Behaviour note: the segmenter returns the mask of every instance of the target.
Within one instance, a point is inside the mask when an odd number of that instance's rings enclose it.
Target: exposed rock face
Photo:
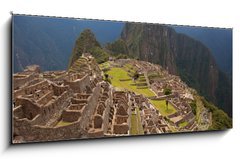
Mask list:
[[[221,108],[231,116],[232,108],[232,87],[230,81],[225,74],[220,71],[214,59],[211,54],[210,50],[206,47],[200,42],[189,37],[183,34],[176,33],[174,29],[165,25],[146,24],[134,23],[127,23],[124,28],[121,37],[127,44],[129,50],[129,54],[142,60],[151,62],[156,63],[161,65],[171,73],[174,74],[180,75],[183,80],[189,85],[194,88],[198,90],[200,94],[201,94]]]
[[[183,79],[192,86],[195,86],[196,89],[200,91],[200,93],[205,95],[206,97],[212,101],[216,102],[216,99],[215,92],[217,88],[217,84],[219,80],[219,70],[216,64],[214,59],[211,55],[210,50],[207,48],[201,43],[183,34],[178,34],[177,39],[177,54],[176,59],[178,70],[178,72]]]
[[[170,73],[175,73],[176,75],[176,64],[175,60],[176,44],[176,34],[174,30],[168,27],[156,25],[136,24],[127,23],[122,33],[122,39],[125,40],[130,50],[130,54],[133,56],[140,58],[140,60],[143,60],[162,65],[164,68],[168,69]]]

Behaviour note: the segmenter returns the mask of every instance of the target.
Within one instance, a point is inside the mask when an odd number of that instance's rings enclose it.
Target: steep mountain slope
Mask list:
[[[122,22],[99,21],[91,20],[72,19],[64,18],[53,18],[37,16],[31,16],[13,15],[13,40],[14,44],[13,47],[14,68],[14,72],[22,71],[25,66],[33,64],[39,64],[42,70],[62,70],[67,68],[70,56],[76,40],[81,32],[86,28],[90,28],[96,36],[96,37],[101,44],[105,44],[109,42],[113,41],[120,37],[123,26]]]
[[[206,46],[210,49],[212,54],[216,60],[216,62],[221,70],[231,76],[232,74],[232,30],[230,29],[212,28],[196,27],[176,26],[170,26],[174,28],[176,32],[185,34],[195,39],[200,41]]]
[[[59,38],[55,36],[55,37],[48,33],[47,30],[51,32],[50,30],[51,27],[45,30],[38,21],[33,18],[30,22],[24,18],[14,18],[13,28],[14,42],[13,48],[14,60],[14,72],[22,71],[26,65],[36,64],[40,65],[43,70],[47,69],[49,70],[64,69],[64,60],[69,57],[66,53],[68,49],[71,49],[71,44],[62,38],[58,40],[54,40]],[[66,41],[66,48],[62,45]],[[44,21],[43,24],[47,23],[47,21]],[[70,45],[70,47],[67,46]]]
[[[164,25],[144,24],[131,23],[127,23],[125,26],[121,36],[124,41],[126,41],[129,50],[129,54],[143,60],[159,64],[161,65],[171,73],[175,74],[180,75],[183,80],[189,85],[194,88],[198,90],[199,93],[222,109],[226,112],[231,116],[232,110],[232,89],[231,82],[227,76],[220,71],[209,49],[200,42],[189,37],[183,34],[176,33],[174,29]]]
[[[110,51],[113,55],[118,54],[128,54],[129,50],[128,52],[128,48],[125,41],[121,39],[119,39],[111,43],[108,43],[105,47],[106,49]]]
[[[164,26],[159,27],[158,25],[143,24],[139,24],[127,23],[123,31],[121,36],[123,40],[127,43],[129,50],[129,54],[142,60],[148,61],[154,63],[162,65],[164,68],[168,69],[170,73],[175,73],[175,75],[177,71],[175,57],[173,56],[177,56],[174,54],[176,50],[176,35],[172,32],[174,32],[174,30]]]
[[[87,29],[82,32],[77,40],[76,39],[75,45],[73,50],[69,61],[69,67],[68,65],[69,69],[78,58],[84,53],[91,53],[96,59],[98,63],[101,63],[106,61],[107,60],[108,60],[109,55],[102,49],[100,43],[96,40],[95,36],[90,29]]]

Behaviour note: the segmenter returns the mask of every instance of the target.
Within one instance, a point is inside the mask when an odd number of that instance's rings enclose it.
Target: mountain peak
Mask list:
[[[85,29],[80,35],[77,40],[76,40],[74,49],[73,49],[69,64],[69,67],[83,54],[81,53],[90,52],[91,49],[95,47],[101,47],[99,43],[96,39],[95,35],[93,33],[90,29]]]
[[[174,29],[168,26],[164,25],[149,24],[127,23],[124,29],[123,28],[122,38],[126,43],[128,47],[130,53],[133,57],[137,57],[141,60],[147,61],[152,63],[159,64],[166,69],[171,73],[176,75],[180,75],[183,80],[189,85],[197,90],[202,95],[210,101],[217,105],[225,111],[231,116],[232,111],[230,106],[231,104],[231,83],[225,74],[220,71],[210,50],[204,44],[199,41],[192,38],[186,35],[177,33]],[[224,94],[228,94],[228,96],[224,96]]]

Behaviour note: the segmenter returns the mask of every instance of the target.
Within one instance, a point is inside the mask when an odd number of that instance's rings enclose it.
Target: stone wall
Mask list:
[[[80,121],[72,123],[73,124],[65,126],[59,127],[58,127],[39,126],[42,125],[51,119],[52,115],[52,113],[50,112],[46,112],[46,114],[40,114],[35,117],[32,121],[28,120],[27,118],[19,119],[14,118],[13,124],[14,126],[14,130],[13,130],[15,135],[18,135],[23,137],[25,141],[45,141],[52,140],[69,139],[77,137],[81,137],[83,133],[83,131],[80,127],[81,123]],[[61,104],[66,106],[65,107],[69,104],[67,100],[65,100],[65,102]]]
[[[51,102],[52,97],[54,94],[55,93],[51,90],[49,91],[41,97],[41,98],[36,101],[38,104],[43,106],[46,105],[50,100]]]
[[[76,93],[86,92],[87,87],[91,86],[90,85],[90,78],[88,74],[85,75],[85,76],[80,79],[75,80],[73,81],[69,81],[65,80],[64,83],[65,85],[69,85],[70,87],[74,92],[75,93]]]
[[[85,104],[71,104],[68,108],[68,110],[81,110],[81,111],[85,108]]]
[[[26,122],[15,122],[14,128],[18,128],[14,130],[14,134],[19,136],[19,132],[21,132],[20,137],[21,135],[24,139],[24,141],[35,141],[33,142],[40,141],[48,141],[59,140],[68,139],[81,138],[84,133],[84,130],[80,128],[81,122],[79,121],[73,123],[69,125],[56,127],[35,126],[33,126],[28,122],[24,121]]]
[[[41,111],[39,106],[38,105],[33,103],[30,99],[24,98],[20,98],[16,99],[16,105],[21,106],[16,109],[13,109],[19,113],[17,113],[16,114],[16,115],[20,115],[21,116],[17,116],[15,117],[22,118],[26,118],[30,120],[31,120],[38,114],[40,114],[40,110]],[[19,110],[20,108],[22,113],[21,115],[19,112]]]
[[[35,75],[34,77],[34,73],[31,73],[27,74],[23,75],[25,74],[15,74],[13,77],[13,88],[15,89],[19,88],[28,82],[34,79]]]
[[[80,117],[81,115],[81,111],[71,110],[64,110],[62,114],[62,121],[67,122],[73,122],[77,121]]]
[[[57,96],[61,95],[62,93],[68,90],[69,90],[69,86],[59,86],[55,84],[52,84],[52,88],[54,92],[54,95]]]
[[[129,122],[128,121],[128,116],[124,116],[118,115],[116,117],[116,124],[121,124]]]
[[[111,133],[119,135],[120,134],[128,134],[129,132],[129,128],[131,124],[131,119],[130,121],[131,113],[131,103],[132,105],[130,98],[129,99],[129,94],[126,92],[119,91],[115,91],[113,94],[113,104],[115,104],[115,109],[113,118],[112,129],[113,132]]]
[[[116,134],[128,134],[129,128],[128,124],[126,123],[122,124],[115,124],[113,127],[113,133]]]
[[[101,88],[99,83],[93,90],[93,93],[89,98],[84,110],[83,109],[81,120],[81,124],[82,122],[81,127],[82,129],[86,129],[87,131],[89,123],[90,122],[90,118],[93,114],[96,107],[98,103],[98,99],[100,94]]]
[[[110,100],[109,99],[105,101],[106,106],[103,116],[103,126],[102,126],[104,133],[107,133],[109,121],[109,117],[110,107]]]
[[[39,125],[44,125],[56,114],[58,114],[64,109],[68,106],[70,105],[70,101],[71,93],[70,91],[66,91],[59,96],[51,103],[50,103],[47,105],[43,107],[42,108],[41,117],[42,115],[42,123]]]
[[[27,95],[32,94],[37,90],[41,90],[46,89],[51,90],[52,88],[52,86],[45,80],[42,81],[33,85],[31,85],[25,88],[25,94]]]

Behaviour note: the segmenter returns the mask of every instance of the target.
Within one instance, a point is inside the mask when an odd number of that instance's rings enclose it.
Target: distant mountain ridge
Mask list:
[[[28,65],[37,64],[41,66],[42,70],[62,70],[67,69],[68,64],[71,53],[74,47],[75,42],[79,35],[83,30],[87,28],[91,29],[96,36],[97,40],[103,45],[109,42],[111,42],[119,38],[124,24],[120,22],[101,21],[87,20],[76,19],[58,18],[54,18],[35,16],[29,16],[13,15],[13,43],[14,41],[13,50],[13,54],[14,72],[24,71],[22,69]]]
[[[177,26],[172,26],[170,27],[174,28],[177,33],[182,33],[187,35],[195,39],[200,41],[211,50],[211,52],[214,57],[216,61],[216,62],[221,70],[231,76],[232,76],[232,29],[211,28],[201,27],[197,27]]]
[[[14,50],[13,54],[14,58],[14,72],[22,71],[24,67],[30,64],[39,64],[43,70],[61,70],[67,68],[69,59],[75,42],[79,35],[84,29],[88,28],[92,30],[100,44],[104,45],[119,38],[125,23],[121,22],[86,20],[76,19],[58,18],[54,18],[34,16],[27,16],[15,15],[13,18]],[[195,39],[200,41],[211,50],[211,52],[215,59],[220,69],[229,75],[232,75],[232,33],[231,29],[218,29],[194,27],[178,26],[169,26],[175,29],[179,33],[183,33]]]

